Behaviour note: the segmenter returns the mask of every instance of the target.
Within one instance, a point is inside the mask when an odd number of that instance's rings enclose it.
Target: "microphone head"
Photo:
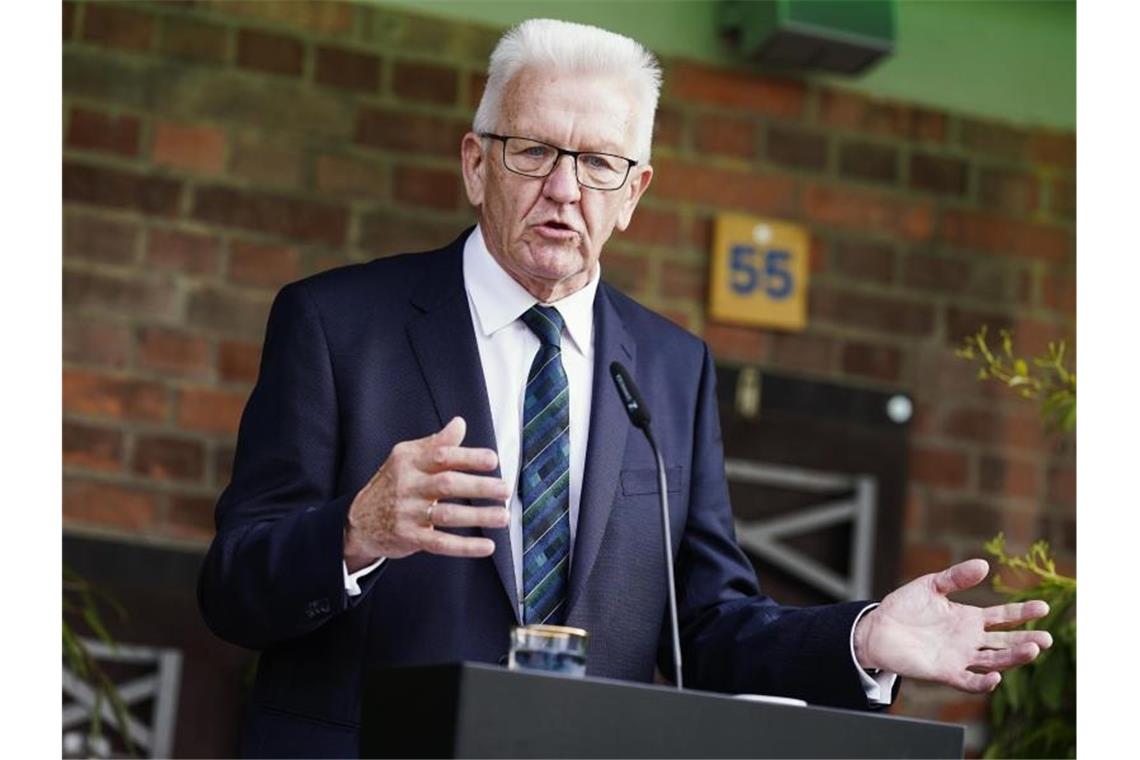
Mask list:
[[[650,415],[628,370],[619,362],[614,361],[610,366],[610,371],[616,388],[632,424],[636,427],[644,429],[648,428],[650,421]]]

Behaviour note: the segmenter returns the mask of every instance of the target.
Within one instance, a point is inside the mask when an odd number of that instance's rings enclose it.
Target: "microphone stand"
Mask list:
[[[647,423],[642,429],[655,457],[658,477],[659,497],[664,535],[664,550],[668,584],[668,599],[671,625],[673,658],[677,690],[683,690],[682,666],[673,562],[671,534],[667,496],[667,485],[664,462],[655,440]]]

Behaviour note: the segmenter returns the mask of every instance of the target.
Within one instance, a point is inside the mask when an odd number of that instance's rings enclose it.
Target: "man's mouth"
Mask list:
[[[569,239],[577,235],[576,230],[570,225],[554,220],[550,220],[539,224],[535,226],[536,231],[542,236],[550,239],[563,240]]]

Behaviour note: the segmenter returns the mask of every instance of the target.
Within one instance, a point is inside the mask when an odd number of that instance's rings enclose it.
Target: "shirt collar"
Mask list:
[[[540,302],[505,271],[488,251],[480,226],[476,226],[465,242],[463,254],[463,268],[465,287],[478,318],[478,327],[487,338],[515,321],[532,306]],[[593,319],[593,304],[600,277],[599,263],[586,286],[550,305],[557,309],[564,320],[566,329],[575,349],[584,356],[592,341]]]

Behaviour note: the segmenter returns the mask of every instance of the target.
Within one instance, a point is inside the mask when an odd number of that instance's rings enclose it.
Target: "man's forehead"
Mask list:
[[[584,148],[623,150],[631,138],[635,108],[628,83],[612,76],[576,75],[525,68],[507,84],[501,104],[502,128],[514,134],[555,141],[570,133],[591,143]]]

